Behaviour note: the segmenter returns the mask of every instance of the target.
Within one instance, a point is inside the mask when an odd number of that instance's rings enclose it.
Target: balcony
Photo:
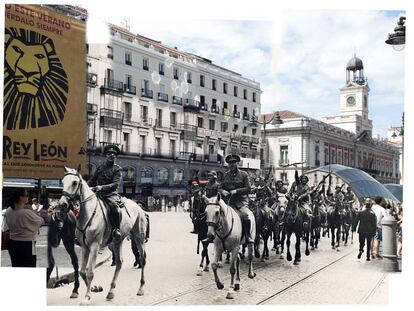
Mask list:
[[[207,103],[203,102],[200,102],[200,109],[204,111],[208,111],[208,107]]]
[[[165,72],[161,70],[159,72],[160,75],[164,76],[165,74]]]
[[[187,82],[190,84],[192,84],[192,79],[188,78],[190,79],[187,79]]]
[[[167,102],[168,102],[168,94],[160,92],[158,92],[158,101]]]
[[[103,117],[110,117],[116,119],[122,120],[123,116],[123,113],[120,111],[103,108],[101,108],[100,111],[100,116]]]
[[[250,118],[250,115],[246,113],[247,114],[243,114],[243,120],[248,120],[249,122]]]
[[[240,137],[240,141],[243,142],[250,142],[251,138],[250,140],[250,136],[246,135],[241,135]]]
[[[143,65],[143,70],[148,71],[149,69],[148,65]]]
[[[233,112],[233,117],[238,118],[240,118],[240,112],[236,111]]]
[[[179,80],[179,76],[175,74],[174,74],[173,78],[176,80]]]
[[[315,166],[318,167],[320,166],[320,160],[315,160]]]
[[[211,112],[213,113],[217,113],[218,115],[219,111],[219,108],[217,106],[213,105],[211,107]]]
[[[90,114],[96,115],[98,110],[98,106],[96,104],[88,103],[87,104],[87,113]]]
[[[222,108],[222,114],[225,116],[230,116],[230,110],[227,108]]]
[[[200,102],[192,99],[189,99],[187,98],[184,103],[184,109],[188,111],[200,112]]]
[[[153,91],[149,89],[146,89],[142,88],[141,91],[141,97],[148,98],[152,99],[153,97]]]
[[[177,96],[173,96],[172,103],[177,105],[181,105],[182,107],[183,103],[183,99],[182,98]]]
[[[260,140],[259,137],[252,136],[251,138],[251,142],[257,144],[258,144]]]
[[[183,123],[185,124],[180,124],[181,134],[181,139],[195,141],[197,134],[197,127],[193,125],[187,124]]]
[[[107,89],[115,91],[123,92],[123,82],[111,79],[105,78],[104,81],[104,88]]]
[[[131,60],[125,60],[125,64],[131,66],[132,64]]]
[[[132,85],[124,84],[124,92],[130,94],[136,95],[136,87]]]
[[[88,86],[92,86],[93,87],[97,85],[97,74],[93,73],[87,73],[87,80],[86,78],[87,84]]]

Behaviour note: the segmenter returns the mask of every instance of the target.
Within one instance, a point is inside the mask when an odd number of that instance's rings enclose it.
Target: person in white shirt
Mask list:
[[[380,205],[382,201],[382,197],[375,197],[375,200],[374,198],[375,203],[372,207],[372,211],[375,213],[377,222],[377,228],[376,233],[372,242],[373,244],[371,248],[371,252],[372,252],[371,256],[374,260],[376,258],[381,259],[382,257],[379,253],[380,244],[382,241],[382,219],[385,215],[386,212],[384,208]]]
[[[39,202],[38,204],[37,198],[33,198],[32,201],[32,209],[37,213],[39,213],[43,208],[43,204],[42,206]]]

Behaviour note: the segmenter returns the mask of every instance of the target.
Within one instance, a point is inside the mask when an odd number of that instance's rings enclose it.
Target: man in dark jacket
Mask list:
[[[358,234],[359,232],[359,252],[357,258],[360,259],[364,250],[364,245],[366,240],[367,246],[367,261],[370,261],[371,245],[371,241],[376,232],[376,218],[375,214],[371,209],[373,202],[369,198],[365,200],[365,208],[359,212],[356,217],[356,220],[354,224],[353,230],[354,232],[359,222]]]

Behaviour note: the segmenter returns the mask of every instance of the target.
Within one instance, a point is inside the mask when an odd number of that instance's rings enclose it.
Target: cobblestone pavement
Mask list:
[[[219,270],[219,274],[225,285],[225,290],[216,290],[212,271],[204,272],[204,276],[196,276],[200,257],[196,253],[196,235],[189,234],[191,223],[188,213],[151,213],[151,236],[147,246],[146,286],[144,296],[135,296],[139,286],[140,270],[132,267],[134,260],[128,242],[124,244],[123,252],[124,262],[118,281],[114,301],[105,300],[114,269],[109,263],[105,263],[96,271],[93,284],[103,286],[104,292],[93,293],[92,305],[175,305],[230,304],[335,304],[388,303],[388,279],[381,269],[381,260],[366,261],[356,259],[357,251],[356,238],[355,243],[344,247],[338,252],[331,249],[327,238],[323,239],[319,248],[306,257],[302,251],[302,262],[298,267],[271,252],[270,260],[262,263],[255,259],[254,266],[258,276],[252,280],[247,277],[247,264],[241,262],[241,291],[235,294],[235,300],[226,299],[226,294],[230,283],[228,265]],[[85,287],[82,282],[79,299],[69,299],[72,285],[47,290],[47,305],[79,305],[85,292]],[[213,253],[213,246],[208,249]]]

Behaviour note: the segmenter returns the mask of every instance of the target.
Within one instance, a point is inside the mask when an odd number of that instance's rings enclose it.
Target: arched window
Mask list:
[[[125,166],[127,167],[123,167],[122,178],[124,182],[130,182],[132,183],[136,181],[136,172],[135,168],[130,166]]]
[[[183,182],[184,178],[184,171],[181,169],[174,169],[173,174],[173,183],[176,184],[181,184]]]
[[[169,173],[167,168],[162,168],[158,170],[158,183],[161,184],[168,184],[169,177]]]
[[[153,183],[153,169],[150,167],[145,167],[141,168],[141,183]]]

